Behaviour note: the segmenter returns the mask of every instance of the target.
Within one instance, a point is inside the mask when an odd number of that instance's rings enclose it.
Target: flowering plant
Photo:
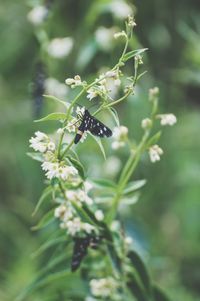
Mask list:
[[[60,279],[80,269],[80,278],[84,278],[89,284],[90,289],[82,292],[76,292],[76,300],[137,300],[142,301],[167,299],[164,294],[152,283],[144,264],[135,250],[131,239],[125,233],[119,219],[119,209],[122,204],[127,206],[135,202],[136,191],[145,184],[145,180],[132,181],[133,175],[142,155],[147,151],[152,162],[159,161],[163,151],[157,144],[162,131],[154,132],[154,125],[159,118],[161,125],[173,125],[176,121],[176,117],[172,114],[158,114],[158,101],[159,91],[157,87],[149,90],[149,100],[151,107],[150,116],[140,121],[143,132],[140,142],[136,143],[129,136],[128,128],[120,124],[120,119],[115,107],[134,95],[137,82],[145,72],[140,72],[140,66],[142,62],[142,54],[148,49],[128,50],[135,22],[133,17],[129,15],[125,30],[114,34],[115,39],[124,39],[124,48],[116,65],[102,73],[89,84],[78,75],[73,78],[67,78],[65,82],[67,86],[78,91],[69,103],[54,96],[46,95],[46,99],[51,99],[63,106],[64,110],[60,112],[54,112],[42,118],[37,122],[54,121],[59,121],[60,125],[54,138],[38,130],[30,140],[30,146],[34,151],[27,154],[34,159],[40,162],[42,169],[45,173],[47,186],[35,208],[34,215],[44,205],[46,213],[34,228],[41,229],[53,224],[57,230],[52,236],[35,254],[39,254],[54,246],[59,246],[59,256],[50,262],[46,272],[46,276],[40,275],[40,286],[42,281],[43,285],[49,281],[49,273],[53,273],[51,279]],[[101,113],[102,117],[106,115],[116,123],[113,133],[111,147],[113,151],[127,147],[129,154],[126,162],[120,172],[119,178],[116,182],[103,178],[97,179],[89,175],[78,156],[74,142],[75,135],[80,131],[80,127],[85,111],[85,107],[78,107],[76,103],[84,97],[93,102],[97,99],[98,109],[91,115],[95,117]],[[93,137],[105,157],[104,147],[100,139],[93,136],[89,128],[82,135],[81,141],[87,143],[86,137],[88,133]],[[134,60],[134,74],[128,77],[124,72],[125,66],[130,60]],[[67,297],[72,300],[74,293],[69,291]],[[54,53],[50,47],[49,52]]]

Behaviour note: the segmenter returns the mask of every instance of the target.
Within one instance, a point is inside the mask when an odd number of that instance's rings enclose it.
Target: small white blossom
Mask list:
[[[70,37],[67,37],[63,38],[56,38],[51,41],[48,46],[47,50],[49,55],[55,58],[59,58],[58,59],[68,56],[71,51],[73,47],[73,39]]]
[[[98,210],[95,212],[95,216],[98,221],[102,221],[104,219],[104,215],[102,210]]]
[[[84,182],[84,186],[86,193],[87,193],[94,187],[92,183],[88,181],[86,181]]]
[[[162,126],[168,125],[172,126],[173,125],[177,122],[177,119],[175,115],[173,114],[159,114],[161,115],[157,115],[157,119],[158,118],[162,121],[160,122]]]
[[[114,0],[110,5],[110,9],[114,16],[115,16],[120,19],[125,19],[129,16],[127,15],[131,15],[132,11],[132,9],[125,1],[119,0]]]
[[[70,86],[72,87],[70,88],[75,88],[77,86],[83,86],[84,84],[85,83],[81,81],[81,77],[78,75],[77,75],[73,78],[67,78],[65,81],[66,84]]]
[[[133,241],[133,240],[130,236],[126,236],[128,237],[125,237],[125,244],[129,245],[128,246],[132,245]]]
[[[128,128],[124,126],[118,126],[120,127],[115,127],[113,131],[113,138],[114,140],[112,144],[112,148],[114,149],[118,149],[124,146],[125,144],[125,142],[127,138],[128,132]]]
[[[138,61],[138,64],[143,64],[142,56],[140,55],[136,55],[134,58],[137,63]]]
[[[55,148],[55,143],[50,141],[47,145],[48,150],[53,151],[54,151],[56,147]]]
[[[28,13],[27,17],[30,22],[34,25],[39,25],[44,21],[47,16],[48,12],[48,9],[44,6],[40,5],[35,7]]]
[[[97,91],[93,88],[89,88],[91,89],[87,90],[87,97],[90,101],[94,98],[98,96],[98,95]]]
[[[153,101],[154,99],[158,97],[159,93],[159,88],[158,87],[154,87],[154,88],[149,89],[149,101]]]
[[[77,217],[72,220],[70,220],[66,223],[67,231],[70,235],[74,236],[76,233],[81,231],[82,229],[82,225],[81,221],[79,217]]]
[[[118,284],[116,280],[115,279],[111,277],[107,277],[107,278],[96,279],[92,279],[90,282],[90,286],[92,294],[96,297],[99,297],[104,298],[111,297],[115,292],[116,294],[117,287],[118,289]]]
[[[132,28],[136,26],[138,24],[136,24],[133,16],[129,15],[128,18],[128,26]]]
[[[90,225],[92,224],[86,223],[82,223],[82,230],[83,230],[89,234],[95,229],[94,226]]]
[[[56,208],[54,212],[54,216],[57,218],[63,218],[64,215],[67,209],[67,207],[63,204],[62,204]]]
[[[97,43],[99,47],[100,48],[105,51],[109,51],[113,46],[114,39],[113,36],[116,31],[116,28],[113,27],[109,28],[104,27],[100,27],[96,30],[95,34],[95,38]]]
[[[114,38],[117,39],[121,37],[123,37],[127,38],[127,35],[125,31],[120,31],[122,32],[118,32],[114,34]]]
[[[146,119],[143,119],[141,123],[141,127],[144,129],[147,129],[151,127],[152,125],[152,120],[148,118],[144,118]]]
[[[160,156],[163,154],[163,150],[157,145],[154,145],[150,147],[149,152],[150,159],[152,163],[153,163],[160,160]]]
[[[53,78],[47,78],[45,81],[45,93],[49,95],[52,95],[58,98],[62,98],[66,97],[68,92],[68,88],[64,83],[60,83],[57,79]]]
[[[59,128],[57,131],[58,134],[63,134],[64,130],[64,128]]]
[[[49,139],[47,135],[46,134],[39,131],[38,131],[36,132],[35,133],[35,137],[31,137],[29,141],[30,143],[30,147],[34,149],[36,151],[38,151],[42,153],[46,152],[48,147]]]
[[[79,115],[84,115],[85,111],[85,107],[81,107],[77,106],[76,110],[76,114]]]

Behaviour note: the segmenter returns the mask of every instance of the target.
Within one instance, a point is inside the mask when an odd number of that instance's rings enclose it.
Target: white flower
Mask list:
[[[132,12],[132,8],[124,1],[120,0],[114,0],[110,5],[110,9],[113,14],[114,15],[118,18],[120,19],[124,19],[128,17],[129,14],[130,16]]]
[[[113,150],[116,150],[121,148],[125,146],[125,142],[115,141],[114,142],[113,141],[111,145]]]
[[[88,93],[87,97],[90,101],[94,98],[98,96],[98,95],[97,91],[93,88],[91,88],[87,90],[87,95]]]
[[[53,142],[49,142],[47,145],[48,150],[53,151],[55,150],[55,143]]]
[[[95,216],[98,221],[102,221],[104,219],[104,215],[102,210],[98,210],[95,212]]]
[[[85,107],[81,107],[77,106],[76,110],[76,114],[79,115],[84,115],[85,111]]]
[[[86,181],[84,182],[84,186],[86,193],[87,193],[94,187],[92,183],[88,181]]]
[[[86,223],[82,223],[82,229],[89,234],[95,229],[94,226],[90,225],[92,224]]]
[[[123,37],[127,38],[127,35],[125,31],[120,31],[122,32],[118,32],[114,34],[114,38],[117,39],[121,37]]]
[[[63,134],[64,130],[64,128],[59,128],[57,131],[58,134]]]
[[[78,172],[76,168],[72,166],[61,166],[58,171],[58,177],[59,177],[63,180],[68,180],[70,177],[78,174]]]
[[[144,129],[147,129],[151,127],[152,125],[152,120],[148,118],[144,118],[146,119],[143,119],[141,123],[141,127]]]
[[[116,31],[116,28],[112,27],[110,28],[102,27],[102,26],[98,28],[95,33],[95,38],[97,43],[99,47],[100,48],[105,51],[110,51],[108,50],[112,49],[114,40],[113,36]]]
[[[30,147],[34,149],[36,151],[38,151],[42,153],[46,152],[48,147],[49,139],[47,135],[46,134],[39,131],[38,131],[36,132],[35,133],[35,137],[31,137],[29,141],[30,143]]]
[[[81,77],[78,75],[77,75],[73,78],[67,78],[65,81],[65,83],[73,88],[77,86],[83,86],[84,84],[85,83],[81,81]]]
[[[125,237],[125,244],[129,245],[128,246],[132,245],[133,241],[133,240],[130,236],[126,236],[128,237]]]
[[[48,13],[48,9],[44,6],[40,5],[35,7],[28,13],[27,17],[30,22],[34,25],[40,25],[45,19]]]
[[[150,159],[152,163],[153,163],[160,160],[160,156],[163,154],[163,150],[157,145],[154,145],[150,147],[149,152]]]
[[[56,208],[55,208],[54,212],[54,216],[57,218],[63,218],[64,215],[67,209],[67,207],[63,204],[61,204],[61,205]]]
[[[70,235],[74,236],[76,233],[81,231],[82,229],[82,225],[81,221],[79,217],[76,217],[72,220],[70,220],[66,223],[67,231]]]
[[[130,15],[128,17],[128,26],[133,28],[134,27],[138,24],[135,23],[134,17]]]
[[[112,142],[112,148],[114,149],[118,149],[124,146],[125,144],[125,142],[127,138],[128,132],[128,128],[124,126],[118,126],[120,127],[115,127],[113,131],[113,139],[116,141]]]
[[[121,167],[121,162],[119,158],[115,156],[112,156],[108,157],[103,166],[103,169],[106,175],[113,177],[114,176],[118,173]],[[116,149],[116,145],[118,150],[119,146],[118,148],[118,142],[117,144],[115,143],[116,141],[112,143],[115,145],[111,145],[115,147],[112,149]]]
[[[113,131],[113,138],[115,138],[117,140],[121,140],[125,137],[127,136],[128,132],[128,128],[124,126],[118,126],[120,127],[115,127]]]
[[[78,203],[84,202],[88,205],[92,205],[93,204],[93,200],[89,197],[85,191],[78,189],[80,190],[67,190],[66,192],[66,196],[69,201],[74,201]]]
[[[46,174],[45,174],[47,178],[51,180],[52,178],[57,177],[58,177],[59,171],[59,164],[57,163],[47,162],[43,162],[42,164],[42,168],[45,172],[46,170]]]
[[[156,116],[158,117],[156,118],[160,118],[161,122],[162,127],[163,126],[168,125],[172,126],[173,125],[177,122],[177,119],[175,115],[173,114],[161,114]]]
[[[142,56],[140,55],[136,55],[134,58],[137,63],[138,61],[138,64],[143,64]]]
[[[115,293],[117,288],[118,288],[118,284],[115,279],[111,277],[107,277],[107,278],[96,279],[92,279],[90,282],[90,286],[92,294],[96,297],[98,297],[105,298],[110,297]]]
[[[154,99],[158,97],[159,93],[159,88],[158,87],[154,87],[154,88],[149,89],[149,101],[153,101]]]
[[[63,83],[60,83],[57,79],[53,78],[47,78],[45,81],[45,93],[49,95],[52,95],[59,98],[63,98],[67,96],[68,91],[68,87]]]
[[[55,58],[62,58],[68,56],[71,51],[73,47],[73,39],[70,37],[66,37],[64,38],[56,38],[51,41],[48,46],[47,50],[49,55]]]

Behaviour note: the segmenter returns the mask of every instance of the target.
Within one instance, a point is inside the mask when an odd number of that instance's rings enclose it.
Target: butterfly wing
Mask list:
[[[112,136],[112,131],[110,129],[97,119],[89,114],[86,124],[87,124],[87,130],[88,130],[94,135],[102,138],[104,137],[108,137]]]

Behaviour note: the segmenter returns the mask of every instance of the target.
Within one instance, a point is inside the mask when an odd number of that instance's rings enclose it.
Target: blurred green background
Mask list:
[[[179,122],[172,128],[164,129],[160,143],[165,153],[160,163],[153,165],[144,157],[137,171],[136,179],[147,178],[147,183],[142,192],[139,202],[132,207],[132,211],[128,217],[127,230],[134,240],[137,248],[147,263],[152,276],[168,293],[172,300],[191,301],[199,300],[200,290],[200,224],[199,220],[200,206],[200,85],[200,2],[196,0],[157,0],[147,1],[137,0],[133,1],[84,0],[59,0],[52,3],[49,17],[44,26],[50,38],[72,36],[75,44],[69,55],[63,59],[46,59],[45,73],[63,83],[65,79],[79,73],[83,79],[93,78],[100,67],[113,66],[122,47],[111,40],[105,40],[102,28],[121,28],[123,24],[123,9],[119,10],[120,5],[126,4],[132,7],[135,12],[137,26],[131,47],[146,47],[150,49],[144,57],[145,67],[149,72],[141,80],[138,86],[136,95],[117,108],[123,124],[129,127],[130,135],[138,138],[141,132],[140,121],[146,116],[148,108],[147,101],[148,89],[157,85],[160,89],[160,108],[162,112],[171,112],[176,114]],[[43,1],[16,1],[9,0],[0,2],[0,96],[2,112],[0,123],[1,144],[0,151],[0,191],[1,195],[0,212],[0,301],[11,301],[35,276],[42,263],[37,259],[31,260],[30,255],[46,237],[45,231],[41,233],[32,232],[30,228],[39,218],[30,216],[34,206],[44,187],[43,177],[39,164],[25,155],[28,150],[28,140],[35,130],[41,129],[40,125],[33,124],[35,105],[31,95],[31,82],[34,77],[35,64],[40,57],[40,48],[34,34],[34,27],[27,19],[27,15],[33,5],[39,4]],[[104,170],[92,169],[103,161],[100,154],[87,153],[88,146],[83,145],[79,148],[80,155],[91,173],[97,175],[107,171],[107,177],[116,177],[115,171],[112,175],[104,163]],[[54,108],[43,101],[40,115]],[[45,300],[39,292],[25,300]],[[53,124],[42,125],[42,129],[49,132],[55,128]],[[108,162],[120,163],[113,154]],[[126,153],[118,152],[119,156],[123,159]]]

